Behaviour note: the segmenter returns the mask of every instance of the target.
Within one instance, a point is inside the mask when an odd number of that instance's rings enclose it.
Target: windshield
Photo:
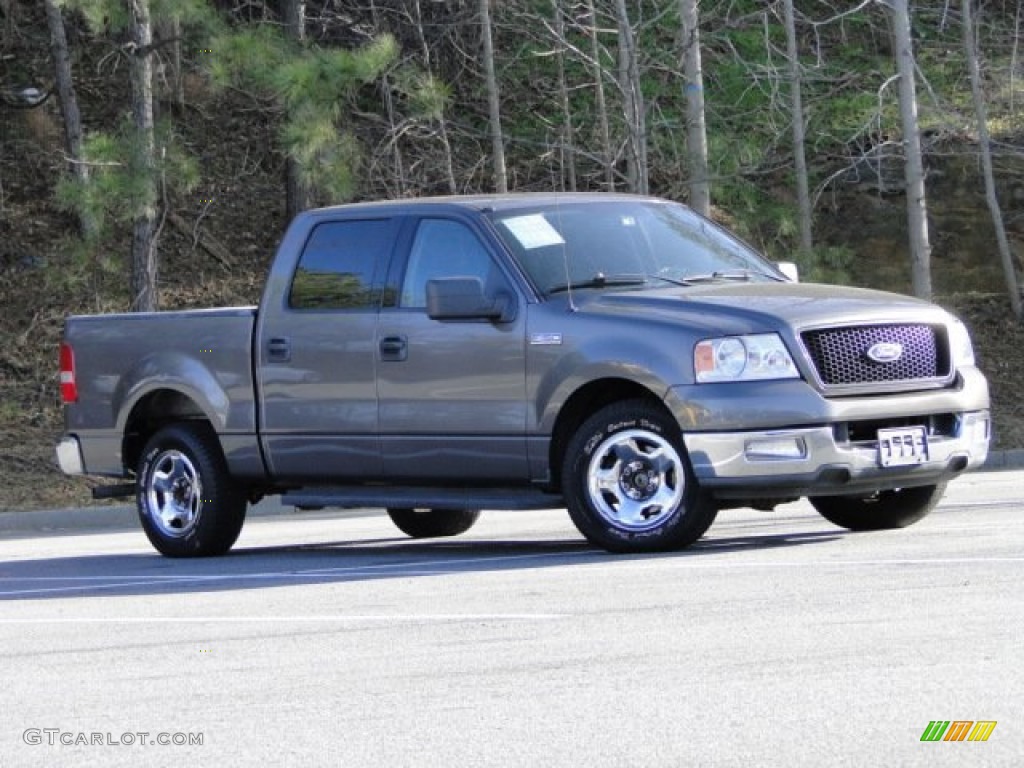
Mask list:
[[[492,214],[497,231],[539,290],[547,295],[570,287],[591,288],[634,285],[663,281],[685,285],[722,280],[777,281],[783,279],[755,251],[707,219],[678,204],[645,200],[570,200]]]

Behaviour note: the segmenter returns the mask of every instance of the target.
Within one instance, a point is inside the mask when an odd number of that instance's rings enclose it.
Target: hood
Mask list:
[[[948,314],[936,305],[911,297],[882,291],[822,284],[772,283],[717,283],[690,287],[669,287],[638,291],[594,292],[585,300],[579,302],[581,311],[603,314],[625,314],[677,322],[683,319],[689,324],[723,334],[748,333],[790,328],[796,331],[817,326],[888,322],[945,323]]]

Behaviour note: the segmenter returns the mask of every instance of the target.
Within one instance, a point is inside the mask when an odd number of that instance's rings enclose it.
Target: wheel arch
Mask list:
[[[628,379],[618,378],[604,378],[589,382],[572,393],[560,410],[554,425],[549,450],[549,463],[552,486],[560,489],[563,460],[569,443],[573,435],[588,417],[602,408],[613,403],[633,399],[642,399],[664,409],[669,413],[663,401],[653,391],[641,384]]]
[[[125,467],[133,473],[141,457],[142,450],[151,437],[160,429],[170,424],[186,421],[207,423],[212,427],[214,422],[193,397],[179,390],[171,388],[158,388],[150,391],[140,396],[127,413],[121,428],[122,440],[122,459]]]

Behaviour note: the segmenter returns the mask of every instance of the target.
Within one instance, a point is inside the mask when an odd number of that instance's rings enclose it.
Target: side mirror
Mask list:
[[[779,262],[774,265],[790,282],[799,283],[799,271],[797,265],[792,262]]]
[[[453,277],[428,280],[426,286],[427,314],[431,319],[442,320],[488,320],[500,322],[508,322],[515,318],[515,305],[511,297],[505,293],[500,293],[495,297],[486,297],[481,279],[474,277]]]

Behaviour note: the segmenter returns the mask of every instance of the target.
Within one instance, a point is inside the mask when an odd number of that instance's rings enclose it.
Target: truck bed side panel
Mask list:
[[[252,376],[252,336],[256,310],[250,307],[224,309],[71,317],[66,321],[65,338],[74,350],[79,402],[65,408],[65,431],[80,436],[87,473],[118,475],[122,473],[121,441],[133,409],[144,399],[161,391],[172,391],[189,398],[223,438],[230,463],[251,461],[256,454],[254,390]]]

